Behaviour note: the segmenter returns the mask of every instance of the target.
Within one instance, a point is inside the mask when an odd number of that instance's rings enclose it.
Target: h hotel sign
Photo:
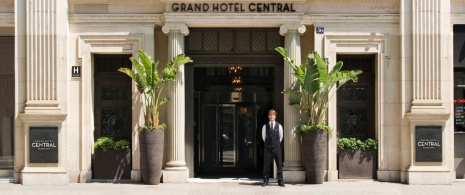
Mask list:
[[[81,77],[81,67],[79,66],[72,66],[71,73],[72,73],[72,77]]]
[[[279,3],[259,2],[243,3],[233,2],[228,3],[174,3],[167,6],[170,6],[172,12],[188,12],[192,13],[207,12],[238,13],[243,12],[273,13],[292,12],[296,12],[292,3]]]

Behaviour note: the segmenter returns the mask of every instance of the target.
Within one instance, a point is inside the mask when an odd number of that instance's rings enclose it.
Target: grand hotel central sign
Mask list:
[[[271,13],[292,12],[297,12],[294,8],[294,4],[290,3],[271,3],[254,2],[250,3],[174,3],[167,6],[171,7],[166,9],[171,9],[172,12],[188,12],[192,13],[205,12],[227,12],[231,13],[244,12]]]

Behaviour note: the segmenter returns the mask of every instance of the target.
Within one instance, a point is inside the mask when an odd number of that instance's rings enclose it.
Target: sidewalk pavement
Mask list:
[[[62,195],[117,195],[121,194],[128,195],[132,194],[139,195],[149,194],[158,195],[223,195],[240,195],[281,194],[288,195],[303,194],[307,195],[318,194],[330,195],[334,194],[351,195],[376,194],[404,194],[408,195],[412,194],[451,195],[465,195],[465,181],[456,181],[449,185],[409,185],[397,183],[380,182],[369,180],[342,180],[327,182],[315,185],[307,184],[287,184],[283,187],[278,186],[276,181],[271,181],[269,186],[261,187],[261,181],[257,180],[238,179],[226,180],[219,179],[215,180],[199,179],[190,179],[188,183],[162,183],[158,185],[145,185],[141,183],[131,182],[124,182],[102,183],[98,182],[86,183],[71,183],[65,186],[24,186],[20,184],[4,183],[0,184],[0,194],[3,195],[53,195],[57,194]]]

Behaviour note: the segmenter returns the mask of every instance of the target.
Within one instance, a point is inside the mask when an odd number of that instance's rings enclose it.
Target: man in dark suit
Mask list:
[[[269,122],[263,125],[262,130],[262,136],[264,143],[264,168],[263,173],[264,179],[262,187],[268,185],[270,173],[270,168],[274,158],[275,162],[276,160],[278,175],[278,185],[284,187],[282,171],[282,161],[281,142],[283,138],[283,128],[280,124],[275,121],[277,115],[276,111],[272,109],[268,113]]]

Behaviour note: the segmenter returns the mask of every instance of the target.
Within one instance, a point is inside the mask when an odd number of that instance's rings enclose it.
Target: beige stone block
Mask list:
[[[397,81],[388,81],[390,82],[386,82],[386,88],[385,99],[385,103],[392,104],[399,104],[402,102],[401,99],[401,83]]]
[[[81,171],[79,178],[79,183],[87,183],[91,182],[92,178],[92,171]]]
[[[285,183],[301,183],[305,182],[305,171],[283,171],[283,179]]]
[[[162,174],[163,182],[164,183],[187,183],[187,179],[189,178],[189,170],[187,169],[183,170],[172,170],[174,171],[168,170],[163,170],[163,176]]]
[[[141,181],[141,171],[139,170],[131,170],[131,181]]]
[[[69,177],[68,173],[64,168],[60,167],[26,167],[21,171],[22,175],[22,184],[24,185],[39,186],[56,186],[67,185],[69,182]]]
[[[384,115],[385,123],[383,124],[393,126],[397,125],[401,125],[400,124],[402,120],[402,115],[401,104],[385,104],[385,117]]]
[[[385,182],[400,182],[400,171],[377,171],[377,177],[378,181]]]
[[[425,185],[440,184],[438,185],[451,184],[452,180],[450,172],[409,172],[408,175],[408,184],[415,185]]]

